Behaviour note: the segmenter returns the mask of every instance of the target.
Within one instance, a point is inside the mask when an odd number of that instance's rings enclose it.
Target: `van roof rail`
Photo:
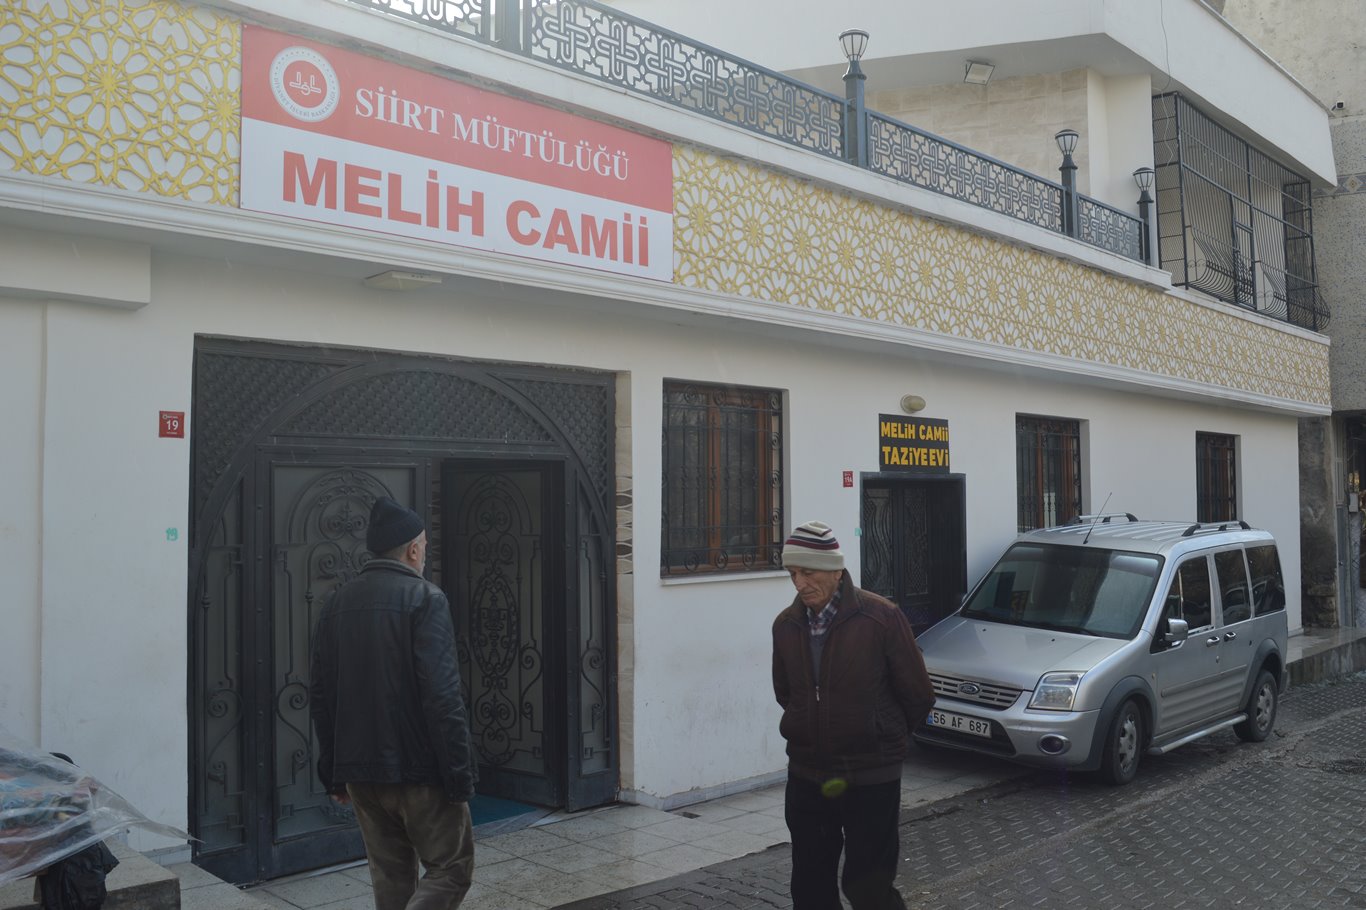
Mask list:
[[[1084,515],[1080,515],[1075,519],[1074,524],[1084,524],[1098,522],[1104,524],[1108,524],[1112,519],[1125,518],[1129,522],[1138,522],[1139,520],[1134,514],[1126,512],[1117,512],[1115,513],[1101,513]]]
[[[1251,526],[1247,522],[1240,519],[1220,522],[1209,522],[1192,524],[1183,532],[1182,537],[1189,537],[1199,532],[1215,532],[1228,530],[1235,525],[1242,530],[1252,530]]]

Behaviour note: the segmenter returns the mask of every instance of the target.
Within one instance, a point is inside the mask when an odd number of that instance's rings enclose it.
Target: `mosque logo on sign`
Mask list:
[[[326,58],[308,47],[293,46],[280,51],[271,63],[269,74],[269,83],[273,95],[283,110],[299,121],[314,123],[327,119],[337,108],[340,97],[340,87],[336,72]]]

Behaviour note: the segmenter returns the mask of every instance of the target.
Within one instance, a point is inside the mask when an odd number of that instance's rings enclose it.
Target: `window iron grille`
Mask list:
[[[1081,502],[1082,497],[1080,443],[1080,423],[1074,420],[1017,415],[1016,426],[1017,493],[1017,528],[1020,532],[1070,523],[1082,513]]]
[[[1320,332],[1327,328],[1330,313],[1319,292],[1315,271],[1311,187],[1308,179],[1275,161],[1209,118],[1177,92],[1153,98],[1153,120],[1159,263],[1172,273],[1174,285],[1188,287],[1267,316]]]
[[[782,395],[780,391],[666,381],[663,398],[662,533],[661,576],[738,572],[781,568],[783,480]]]
[[[1197,499],[1197,522],[1229,521],[1237,518],[1236,436],[1207,433],[1197,433],[1196,441]]]

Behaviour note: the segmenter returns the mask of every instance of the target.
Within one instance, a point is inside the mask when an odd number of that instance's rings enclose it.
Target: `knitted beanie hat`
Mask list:
[[[381,497],[373,505],[366,534],[366,547],[372,553],[377,555],[386,553],[417,538],[424,530],[423,520],[415,512],[404,507],[389,497]]]
[[[782,554],[783,566],[829,571],[840,571],[844,569],[844,556],[830,526],[818,521],[812,521],[795,528],[784,544]]]

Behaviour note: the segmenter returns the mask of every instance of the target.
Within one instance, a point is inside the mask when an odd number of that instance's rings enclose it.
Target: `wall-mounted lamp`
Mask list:
[[[975,61],[966,61],[964,82],[969,84],[986,85],[990,80],[994,70],[994,65],[985,62]]]
[[[389,270],[363,279],[363,283],[369,287],[378,289],[400,291],[415,290],[441,284],[443,280],[442,276],[426,273],[393,270]]]
[[[903,411],[909,414],[917,413],[926,407],[926,402],[923,397],[916,395],[909,394],[903,396],[900,400],[900,406]]]

